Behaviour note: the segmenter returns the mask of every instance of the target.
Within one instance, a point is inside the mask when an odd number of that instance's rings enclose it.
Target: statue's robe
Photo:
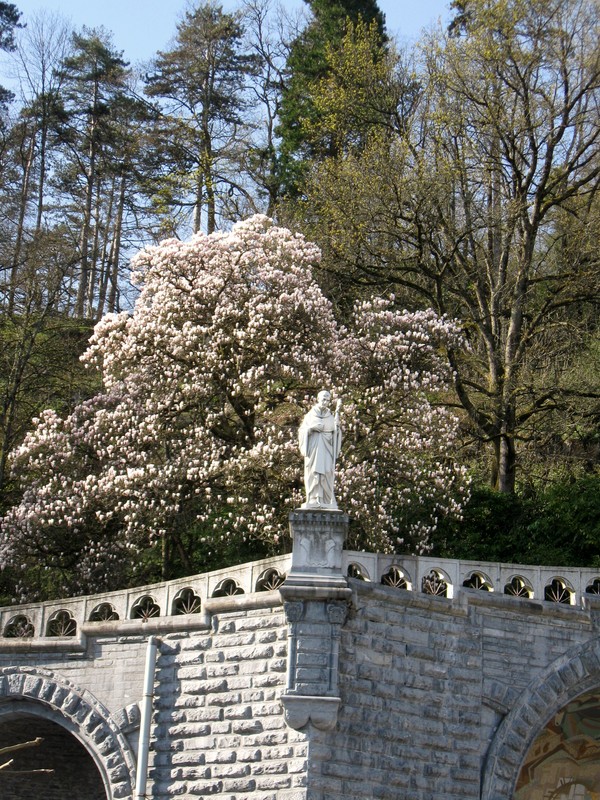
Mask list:
[[[302,507],[323,507],[337,509],[337,505],[334,494],[334,483],[335,463],[341,447],[341,430],[334,416],[329,409],[320,410],[316,405],[306,415],[299,429],[299,443],[300,451],[305,459],[305,466],[304,475],[307,500]],[[323,424],[323,430],[310,430],[318,423]]]

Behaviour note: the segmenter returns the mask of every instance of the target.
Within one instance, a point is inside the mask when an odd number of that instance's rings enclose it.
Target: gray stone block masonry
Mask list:
[[[0,797],[9,800],[42,796],[50,800],[98,800],[134,797],[144,673],[150,635],[158,639],[146,797],[161,800],[172,798],[218,798],[230,800],[434,800],[510,800],[528,748],[555,713],[581,694],[600,687],[600,575],[594,571],[450,561],[342,551],[347,522],[344,513],[306,509],[291,515],[294,554],[180,580],[97,596],[0,609],[0,749],[22,740],[25,731],[44,733],[44,744],[19,752],[18,768],[52,764],[61,782],[50,784],[43,774],[18,781],[0,773]]]

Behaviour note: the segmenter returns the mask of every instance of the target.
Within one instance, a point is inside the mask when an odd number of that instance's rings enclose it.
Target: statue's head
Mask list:
[[[330,392],[326,390],[323,390],[318,393],[317,398],[317,402],[320,408],[329,408],[331,401],[331,396]]]

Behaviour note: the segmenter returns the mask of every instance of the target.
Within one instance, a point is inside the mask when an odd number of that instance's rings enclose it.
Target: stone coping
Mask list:
[[[171,581],[94,595],[0,608],[0,646],[3,650],[41,648],[75,651],[84,648],[87,636],[142,635],[158,632],[207,628],[213,613],[281,603],[281,598],[277,589],[290,571],[292,555],[287,554]],[[458,599],[467,592],[475,602],[495,604],[501,596],[512,595],[515,600],[535,601],[561,614],[572,608],[596,607],[600,590],[600,569],[537,566],[443,559],[426,556],[394,555],[344,551],[340,579],[346,576],[375,585],[385,585],[417,595],[434,595],[442,603]]]

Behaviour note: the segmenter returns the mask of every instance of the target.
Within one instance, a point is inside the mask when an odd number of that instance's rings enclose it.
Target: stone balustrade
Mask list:
[[[228,598],[279,589],[289,571],[292,554],[244,564],[190,577],[119,591],[47,602],[0,608],[0,648],[14,643],[14,639],[45,640],[38,645],[50,648],[72,647],[83,635],[99,629],[99,623],[128,631],[202,626],[208,624],[207,613],[219,598]],[[513,596],[525,599],[581,607],[591,598],[600,594],[600,569],[535,566],[454,560],[420,556],[392,555],[343,551],[342,573],[350,578],[391,586],[399,590],[455,598],[465,589]]]
[[[275,590],[283,581],[290,561],[289,554],[185,578],[122,590],[80,597],[0,608],[0,648],[14,646],[16,639],[26,640],[33,646],[32,640],[43,639],[47,647],[72,647],[74,639],[83,645],[83,636],[108,627],[131,634],[137,632],[149,633],[159,629],[206,627],[209,621],[211,607],[231,603],[236,596]]]
[[[351,577],[392,586],[402,589],[454,598],[462,589],[473,589],[519,597],[526,599],[551,602],[574,606],[582,606],[590,596],[600,594],[600,568],[586,568],[539,566],[445,559],[419,556],[407,556],[344,552],[344,573]]]

